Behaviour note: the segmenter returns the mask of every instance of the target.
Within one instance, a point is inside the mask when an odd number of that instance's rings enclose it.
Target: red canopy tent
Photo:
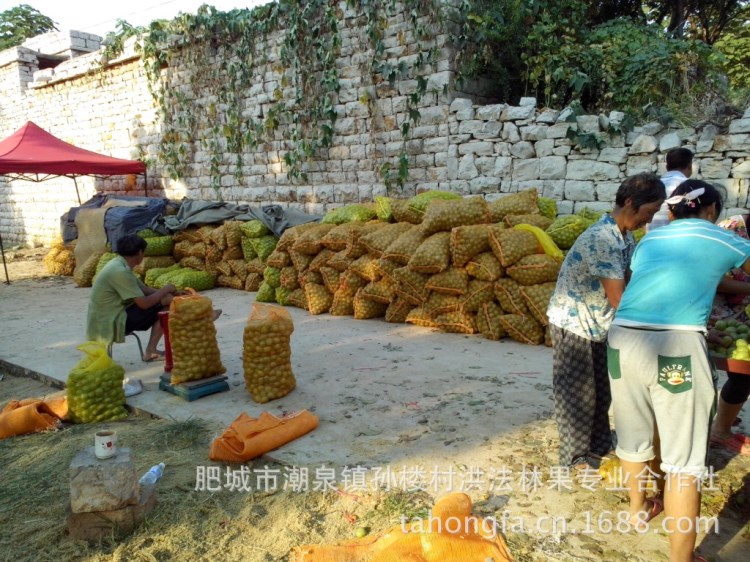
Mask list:
[[[82,175],[101,177],[126,174],[146,174],[146,166],[143,162],[110,157],[77,147],[61,140],[29,121],[17,131],[0,142],[0,174],[16,179],[39,182],[58,176],[71,177],[74,181],[79,204],[81,203],[75,177]],[[0,236],[0,249],[5,267],[4,250]],[[6,266],[6,282],[9,282]]]

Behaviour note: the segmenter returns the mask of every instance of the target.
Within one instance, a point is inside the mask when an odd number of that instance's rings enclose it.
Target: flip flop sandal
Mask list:
[[[750,440],[745,436],[741,434],[738,434],[730,438],[725,438],[711,437],[711,444],[745,456],[750,456]]]
[[[165,361],[167,357],[163,354],[157,352],[153,354],[147,358],[144,358],[143,361],[147,363],[154,362]]]
[[[695,554],[694,555],[694,562],[708,562],[707,559],[699,555]]]

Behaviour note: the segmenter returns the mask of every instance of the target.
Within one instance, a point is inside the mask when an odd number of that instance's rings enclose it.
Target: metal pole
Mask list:
[[[71,176],[74,181],[77,197],[79,205],[80,206],[81,205],[81,201],[79,192],[76,179],[76,178],[75,174],[74,176]]]
[[[8,273],[6,261],[2,239],[1,233],[0,235],[0,251],[2,254],[2,258],[5,274],[6,280],[5,284],[10,285],[9,275]]]
[[[147,175],[147,171],[145,171],[143,172],[144,178],[144,193],[147,198],[148,196],[148,182],[147,184],[148,179]]]

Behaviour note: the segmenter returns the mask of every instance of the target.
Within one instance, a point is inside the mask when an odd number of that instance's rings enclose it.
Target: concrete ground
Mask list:
[[[243,411],[255,417],[265,410],[278,415],[302,409],[314,411],[320,418],[320,428],[268,455],[274,460],[292,465],[377,466],[492,466],[502,434],[551,415],[551,350],[545,347],[520,345],[507,338],[497,343],[480,337],[449,334],[405,324],[389,324],[379,320],[358,321],[348,317],[314,316],[290,306],[295,328],[292,338],[292,364],[298,387],[288,396],[262,405],[254,402],[245,388],[242,365],[242,334],[255,294],[222,288],[204,293],[224,312],[216,323],[222,362],[225,366],[231,390],[190,402],[158,389],[158,378],[163,372],[163,363],[142,363],[133,337],[114,347],[113,356],[126,370],[126,376],[141,378],[146,391],[127,400],[131,407],[157,416],[181,420],[193,416],[212,421],[218,434]],[[0,333],[0,367],[37,373],[64,384],[70,371],[83,355],[75,347],[84,341],[86,311],[90,288],[76,288],[71,278],[22,279],[0,287],[1,328]]]

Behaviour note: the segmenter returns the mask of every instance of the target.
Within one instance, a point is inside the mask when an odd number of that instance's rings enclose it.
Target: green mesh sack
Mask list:
[[[172,278],[182,271],[182,268],[176,263],[176,269],[163,273],[155,278],[152,286],[157,289],[163,288],[166,284],[175,284]]]
[[[463,198],[459,194],[452,192],[431,190],[419,194],[409,199],[408,204],[411,209],[421,214],[424,213],[430,203],[435,200],[457,200]]]
[[[244,222],[240,227],[243,235],[249,238],[258,238],[269,234],[270,230],[259,220],[250,220],[252,221]]]
[[[587,207],[583,207],[582,209],[576,212],[576,214],[592,222],[592,223],[598,221],[604,213],[601,211],[596,211],[591,209]]]
[[[278,268],[268,266],[264,271],[263,276],[265,282],[275,289],[276,288],[281,286],[281,282],[280,278],[281,274],[281,270]]]
[[[391,201],[390,197],[381,196],[377,196],[374,198],[375,202],[375,211],[377,216],[379,220],[386,222],[393,222],[394,220],[393,213],[391,207]]]
[[[289,296],[293,292],[283,287],[277,287],[275,290],[275,294],[276,302],[281,305],[287,305]]]
[[[159,236],[145,239],[147,245],[144,254],[146,256],[162,256],[171,254],[174,244],[172,236]]]
[[[258,302],[262,302],[271,303],[276,302],[275,288],[270,285],[264,281],[261,284],[256,294],[255,300]]]
[[[277,239],[272,235],[264,235],[264,236],[253,238],[253,247],[258,257],[265,262],[267,259],[275,249],[277,244]]]
[[[128,413],[125,407],[125,398],[123,387],[124,369],[107,356],[106,343],[98,342],[88,342],[77,347],[87,356],[78,362],[68,374],[67,383],[67,398],[70,418],[75,423],[88,423],[121,420],[127,418]]]
[[[187,268],[181,268],[171,274],[169,278],[171,283],[179,290],[183,290],[189,288],[199,291],[209,290],[214,288],[216,281],[215,276],[205,271],[201,271]]]
[[[569,216],[558,217],[550,226],[546,231],[558,247],[563,250],[571,248],[575,241],[593,222],[593,221],[579,215],[567,215]]]
[[[541,214],[542,215],[552,220],[556,219],[557,213],[557,204],[555,200],[550,198],[544,197],[539,197],[537,203],[538,208]]]
[[[142,238],[146,239],[149,238],[161,236],[153,230],[149,228],[139,230],[136,234]]]
[[[175,264],[175,260],[170,254],[165,256],[156,256],[144,257],[140,264],[133,268],[133,272],[142,276],[149,270],[155,268],[162,268],[169,267]]]
[[[254,239],[247,237],[243,237],[241,241],[241,247],[244,259],[247,261],[249,261],[257,257],[257,251],[256,253],[252,240]]]
[[[157,279],[161,276],[166,273],[175,271],[181,268],[179,264],[176,264],[169,267],[163,268],[154,268],[147,271],[145,275],[144,282],[147,286],[152,287],[156,287],[155,283]]]
[[[393,217],[396,222],[407,222],[413,224],[420,224],[424,214],[416,211],[410,207],[408,200],[392,199],[390,203]]]
[[[102,254],[97,263],[94,278],[108,262],[117,257],[118,254],[110,252],[105,252],[107,253]]]
[[[320,223],[338,225],[350,222],[365,222],[377,218],[376,212],[371,208],[364,205],[354,204],[356,205],[349,205],[332,210],[326,213]]]

